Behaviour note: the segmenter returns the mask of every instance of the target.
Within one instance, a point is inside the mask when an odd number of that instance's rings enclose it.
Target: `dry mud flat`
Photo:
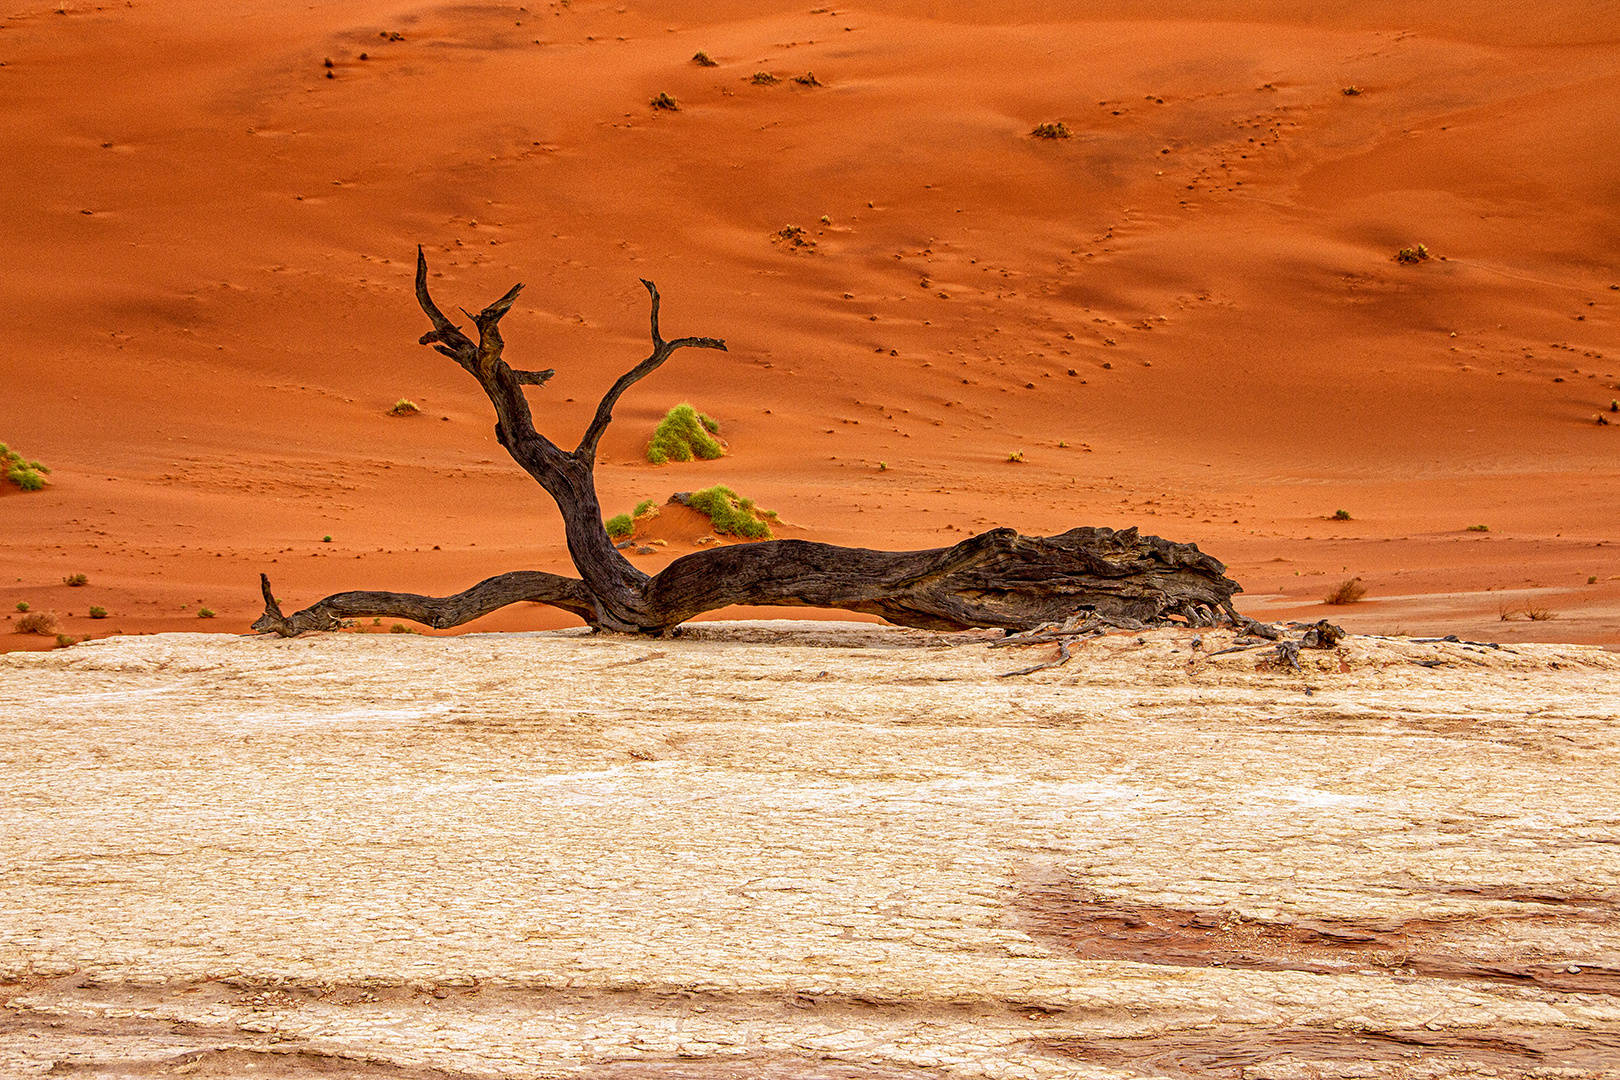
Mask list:
[[[1356,638],[1290,672],[1241,653],[1209,658],[1231,635],[1166,630],[1087,642],[1068,665],[1015,679],[997,676],[1047,656],[1048,649],[991,649],[990,640],[841,624],[696,625],[674,641],[553,633],[455,637],[328,635],[281,641],[166,634],[0,658],[0,1075],[699,1078],[1620,1076],[1620,657],[1574,646],[1483,647]]]

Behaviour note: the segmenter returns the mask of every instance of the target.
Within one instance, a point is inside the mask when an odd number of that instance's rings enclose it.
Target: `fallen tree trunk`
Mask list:
[[[607,535],[594,485],[595,453],[620,395],[683,347],[726,349],[719,339],[689,337],[666,342],[659,331],[659,292],[650,281],[652,354],[610,387],[576,449],[566,452],[534,428],[523,386],[542,386],[554,371],[515,371],[504,362],[498,323],[514,303],[521,284],[474,317],[476,343],[446,318],[428,294],[426,259],[419,248],[415,293],[434,329],[421,338],[476,377],[496,411],[496,440],[553,498],[562,514],[569,551],[580,579],[526,570],[502,574],[447,598],[374,591],[337,593],[291,615],[283,615],[264,574],[260,577],[267,607],[253,629],[283,635],[337,628],[345,618],[404,617],[439,629],[460,625],[514,602],[540,602],[571,611],[596,629],[664,633],[700,613],[732,605],[789,605],[840,609],[875,614],[900,625],[931,629],[996,628],[1026,630],[1088,611],[1112,625],[1135,627],[1177,619],[1194,626],[1241,620],[1230,603],[1240,586],[1224,576],[1224,565],[1190,545],[1142,535],[1134,529],[1078,528],[1053,537],[1024,537],[1005,527],[974,536],[948,548],[901,552],[848,548],[797,540],[776,540],[704,550],[676,560],[654,577],[631,565]]]

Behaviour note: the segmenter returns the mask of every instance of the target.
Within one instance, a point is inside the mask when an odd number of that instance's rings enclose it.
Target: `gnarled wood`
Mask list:
[[[1224,566],[1194,546],[1126,530],[1079,528],[1053,537],[1025,537],[1008,528],[994,529],[947,548],[893,553],[789,539],[715,548],[684,556],[651,578],[628,562],[606,534],[593,476],[597,448],[622,394],[684,347],[725,350],[724,341],[699,336],[665,341],[659,327],[660,296],[653,282],[642,280],[651,298],[652,353],[608,389],[574,451],[565,451],[535,429],[523,386],[544,384],[554,372],[516,372],[501,358],[504,345],[498,326],[523,287],[517,285],[471,319],[480,334],[477,343],[449,320],[428,294],[426,258],[419,247],[415,294],[434,328],[419,340],[451,358],[477,379],[495,408],[497,440],[553,498],[562,514],[570,555],[581,576],[577,579],[530,571],[498,575],[454,596],[439,598],[388,592],[349,592],[332,595],[291,616],[283,616],[261,574],[267,609],[254,628],[283,635],[338,626],[341,619],[376,616],[412,619],[441,629],[461,624],[521,600],[545,603],[579,614],[592,628],[662,633],[703,612],[732,605],[784,605],[832,608],[876,614],[899,625],[942,630],[991,627],[1021,632],[1088,612],[1113,625],[1140,626],[1177,618],[1191,625],[1212,625],[1219,619],[1243,620],[1230,605],[1239,585],[1224,576]]]

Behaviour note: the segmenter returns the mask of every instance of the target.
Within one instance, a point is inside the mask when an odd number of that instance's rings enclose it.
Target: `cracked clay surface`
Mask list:
[[[1004,679],[1052,649],[990,649],[988,635],[939,635],[843,623],[709,623],[666,641],[565,632],[455,637],[321,635],[285,640],[162,634],[0,659],[0,1076],[515,1077],[897,1080],[918,1077],[1620,1077],[1620,657],[1577,646],[1482,647],[1353,637],[1335,651],[1302,654],[1303,673],[1273,670],[1251,653],[1208,658],[1231,634],[1167,630],[1087,641],[1065,667]]]

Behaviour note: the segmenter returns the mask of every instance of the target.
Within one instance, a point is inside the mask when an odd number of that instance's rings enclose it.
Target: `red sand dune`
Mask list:
[[[492,441],[490,412],[471,379],[415,340],[426,326],[410,292],[415,244],[426,246],[440,304],[477,309],[520,280],[528,287],[504,326],[510,361],[559,371],[532,399],[543,431],[575,439],[605,386],[646,352],[644,276],[660,283],[666,332],[726,337],[730,353],[683,352],[623,402],[598,475],[607,512],[721,481],[777,510],[805,536],[861,546],[934,547],[998,523],[1032,533],[1128,524],[1202,545],[1245,585],[1244,610],[1263,618],[1331,616],[1352,628],[1620,643],[1620,426],[1594,422],[1620,392],[1620,7],[1591,0],[1413,5],[1385,2],[873,3],[812,10],[803,2],[489,4],[79,3],[14,8],[0,19],[0,189],[6,192],[0,439],[56,469],[44,493],[0,493],[0,608],[55,609],[69,634],[247,628],[263,569],[292,606],[347,587],[451,592],[505,568],[568,568],[554,508]],[[684,399],[721,419],[726,459],[652,469],[640,452],[659,414]],[[569,616],[523,605],[467,629],[555,627]],[[1370,595],[1355,607],[1323,608],[1322,594],[1358,574]],[[692,548],[688,537],[637,560],[650,567]],[[45,647],[49,638],[0,633],[0,648]],[[1434,257],[1402,266],[1395,251],[1422,242]],[[386,415],[401,396],[425,410],[408,420]],[[1066,124],[1069,139],[1031,138],[1046,121]],[[772,240],[799,225],[814,248]]]

